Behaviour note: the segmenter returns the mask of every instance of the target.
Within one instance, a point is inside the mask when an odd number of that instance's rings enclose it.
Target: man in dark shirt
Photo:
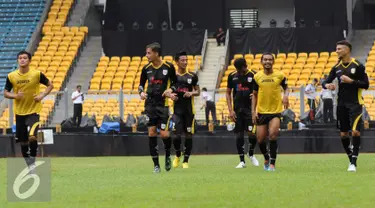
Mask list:
[[[146,55],[150,63],[145,66],[142,70],[140,82],[138,89],[141,99],[146,100],[145,105],[145,112],[149,120],[148,123],[149,146],[151,155],[154,163],[154,172],[159,174],[160,169],[157,145],[157,128],[160,129],[160,134],[163,141],[166,153],[165,168],[168,172],[171,168],[171,160],[170,156],[171,140],[169,133],[169,116],[168,101],[167,96],[173,100],[177,99],[175,92],[176,74],[175,69],[172,63],[162,61],[160,57],[161,51],[161,46],[157,43],[152,43],[146,47]],[[146,81],[148,81],[148,86],[146,90],[144,89]]]
[[[340,60],[332,69],[328,77],[322,84],[324,89],[335,90],[335,85],[331,83],[336,77],[339,82],[338,100],[337,109],[337,116],[338,126],[340,130],[341,140],[350,162],[348,169],[351,172],[355,172],[357,165],[357,158],[359,153],[360,141],[360,134],[362,123],[362,107],[364,103],[362,96],[362,89],[368,89],[369,85],[368,77],[365,70],[365,67],[355,59],[351,57],[351,51],[352,47],[350,43],[346,41],[339,41],[336,45],[336,51]],[[353,150],[350,149],[350,142],[349,132],[351,130]]]
[[[230,114],[230,118],[235,122],[236,144],[238,153],[240,158],[240,163],[236,168],[246,168],[244,157],[244,131],[248,132],[249,145],[249,149],[248,156],[254,166],[259,166],[258,160],[253,156],[256,143],[256,137],[255,132],[256,128],[252,122],[251,107],[251,97],[253,90],[253,86],[255,71],[249,70],[247,68],[246,60],[242,58],[235,60],[234,65],[237,71],[233,72],[228,76],[228,80],[226,96],[228,108]],[[233,101],[231,95],[233,90]],[[234,106],[232,108],[232,101]]]
[[[200,91],[198,83],[198,78],[196,74],[187,71],[187,55],[185,52],[181,52],[175,55],[175,61],[178,66],[177,81],[175,85],[178,99],[174,103],[174,114],[173,119],[175,126],[175,137],[173,140],[174,147],[176,151],[176,157],[173,162],[173,167],[177,168],[179,165],[181,153],[181,134],[185,133],[185,145],[184,158],[182,166],[184,168],[188,168],[188,161],[191,154],[192,146],[192,136],[195,132],[194,121],[195,123],[194,114],[195,116],[194,101],[194,96],[200,96]]]

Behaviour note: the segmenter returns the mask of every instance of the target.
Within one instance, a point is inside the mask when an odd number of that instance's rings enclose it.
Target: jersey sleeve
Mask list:
[[[369,82],[367,74],[365,70],[365,68],[361,63],[357,68],[358,78],[359,78],[358,80],[354,80],[353,83],[355,85],[359,88],[366,89],[370,88],[369,87]]]
[[[140,93],[144,91],[144,88],[147,80],[146,67],[143,67],[141,74],[140,81],[140,83],[138,87],[138,92]]]
[[[232,83],[233,78],[232,74],[230,74],[228,75],[227,84],[227,88],[232,89],[233,89],[233,81]]]
[[[177,80],[177,78],[176,71],[173,64],[170,64],[169,68],[169,72],[170,76],[169,75],[170,83],[170,87],[174,93],[176,90],[176,85],[175,87]]]
[[[44,85],[47,86],[49,82],[48,78],[41,72],[40,73],[40,81],[39,82]]]
[[[12,90],[13,86],[13,85],[10,80],[9,77],[10,76],[7,76],[6,81],[6,83],[4,89],[10,92]]]
[[[199,86],[199,82],[198,77],[196,74],[193,74],[192,83],[193,86]]]
[[[337,68],[333,67],[330,72],[329,75],[326,80],[323,81],[322,85],[323,89],[326,89],[325,85],[333,82],[333,81],[336,77],[336,69]]]
[[[287,80],[285,76],[283,76],[283,78],[280,85],[281,85],[281,86],[285,91],[287,88]]]

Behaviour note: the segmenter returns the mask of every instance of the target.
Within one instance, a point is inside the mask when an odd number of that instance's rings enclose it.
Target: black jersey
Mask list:
[[[233,97],[234,109],[235,111],[242,108],[251,109],[251,95],[253,91],[254,80],[254,76],[256,72],[251,70],[247,70],[244,75],[241,75],[237,73],[237,71],[233,72],[228,75],[227,87],[233,91]]]
[[[365,68],[360,62],[353,58],[350,63],[346,63],[346,64],[341,61],[331,69],[330,73],[326,80],[322,84],[325,89],[325,84],[330,83],[337,77],[339,82],[338,97],[338,104],[346,104],[350,103],[359,104],[363,105],[364,103],[362,96],[362,89],[368,89],[369,83],[368,77],[366,73]],[[340,78],[343,74],[354,80],[354,82],[350,84],[348,83],[342,83]]]
[[[175,92],[176,74],[175,69],[172,63],[167,62],[163,62],[161,66],[156,67],[151,63],[145,66],[142,70],[140,82],[140,88],[144,89],[146,81],[148,81],[148,86],[146,91],[147,93],[147,99],[145,105],[149,104],[160,105],[168,106],[168,100],[161,95],[165,92],[164,91],[170,88]]]
[[[177,74],[177,81],[175,86],[178,97],[178,99],[174,104],[174,112],[176,113],[180,113],[189,112],[193,114],[194,114],[194,97],[185,98],[184,96],[185,92],[189,92],[193,91],[194,87],[199,85],[198,84],[198,78],[196,74],[191,72],[187,72],[183,74]]]

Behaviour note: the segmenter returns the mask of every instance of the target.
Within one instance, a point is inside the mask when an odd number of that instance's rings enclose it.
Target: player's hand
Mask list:
[[[168,97],[174,101],[177,101],[178,99],[178,97],[176,93],[170,93],[166,96]]]
[[[249,95],[250,99],[254,98],[253,97],[253,93],[252,93]]]
[[[252,118],[253,124],[257,124],[258,116],[258,114],[256,113],[252,113]]]
[[[164,97],[170,97],[171,92],[172,94],[172,89],[168,89],[164,91],[162,95]]]
[[[289,105],[289,101],[288,96],[284,96],[282,102],[284,106],[285,109],[288,109]]]
[[[236,114],[232,109],[229,114],[230,117],[233,122],[237,121],[236,120]]]
[[[24,92],[20,91],[16,94],[15,99],[17,100],[22,99],[24,96]]]
[[[331,83],[330,84],[326,84],[325,87],[328,89],[333,91],[334,89],[335,91],[335,85]]]
[[[147,98],[147,93],[143,92],[141,92],[140,95],[141,99],[144,100]]]
[[[34,101],[39,102],[45,97],[41,94],[38,95],[34,95]]]
[[[353,80],[347,76],[346,75],[342,75],[340,78],[343,83],[349,83],[349,84],[353,82]]]
[[[186,93],[182,96],[185,98],[189,98],[192,97],[192,92],[184,92]]]

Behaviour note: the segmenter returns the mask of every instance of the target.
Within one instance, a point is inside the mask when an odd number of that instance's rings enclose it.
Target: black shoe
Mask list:
[[[170,171],[172,166],[170,165],[172,164],[171,161],[171,157],[169,156],[170,157],[166,157],[165,163],[165,167],[166,171]]]
[[[153,172],[156,173],[160,173],[161,171],[159,166],[155,166]]]

